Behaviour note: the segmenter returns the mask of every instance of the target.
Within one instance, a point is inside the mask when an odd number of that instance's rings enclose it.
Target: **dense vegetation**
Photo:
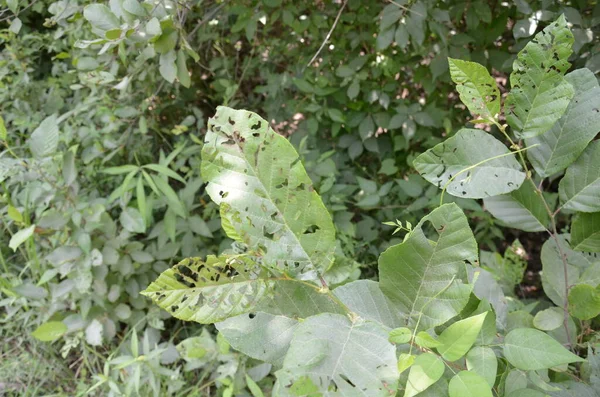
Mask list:
[[[111,1],[106,3],[3,0],[0,7],[0,145],[1,218],[4,231],[0,248],[0,391],[16,395],[356,395],[358,385],[367,395],[446,396],[599,396],[600,356],[596,353],[600,238],[600,152],[595,136],[600,131],[600,38],[600,5],[595,1],[558,2],[404,1],[283,2],[279,0],[231,2]],[[262,166],[252,169],[222,160],[244,146]],[[224,189],[259,183],[247,196]],[[426,269],[430,264],[440,271],[413,277],[406,269]],[[202,300],[221,295],[231,279],[236,281],[221,301]],[[171,315],[204,323],[221,322],[215,327],[176,320]],[[333,349],[338,340],[350,341],[353,349]],[[342,371],[329,367],[332,359],[350,366]],[[272,192],[261,192],[267,174]],[[358,376],[351,363],[366,365]],[[373,315],[388,306],[389,316]],[[248,108],[260,116],[229,108]],[[288,229],[271,228],[281,220]],[[372,360],[364,346],[378,353]]]

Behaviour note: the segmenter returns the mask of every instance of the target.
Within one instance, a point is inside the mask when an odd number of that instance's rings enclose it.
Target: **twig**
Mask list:
[[[225,6],[227,2],[226,1],[208,13],[194,28],[187,36],[187,40],[189,41],[191,37],[195,34],[200,27],[210,20]]]
[[[329,40],[337,24],[342,13],[348,2],[348,0],[345,0],[340,9],[337,15],[331,28],[322,43],[318,50],[314,55],[312,58],[303,69],[303,71],[313,63]]]
[[[422,15],[422,14],[411,9],[392,0],[386,0],[390,3],[405,11],[406,12],[410,12],[422,17],[424,18],[427,16]],[[410,6],[410,3],[409,4]]]

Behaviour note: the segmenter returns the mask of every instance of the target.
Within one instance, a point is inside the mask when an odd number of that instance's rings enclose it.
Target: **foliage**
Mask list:
[[[379,335],[380,361],[390,362],[388,330],[409,326],[411,344],[436,352],[437,338],[452,324],[488,311],[482,330],[495,320],[501,332],[533,323],[532,317],[547,308],[547,301],[534,306],[516,299],[514,286],[522,281],[526,252],[512,241],[518,236],[530,251],[530,234],[511,231],[510,211],[516,211],[535,231],[552,223],[524,172],[513,167],[515,176],[525,175],[521,189],[485,199],[485,203],[461,197],[449,197],[468,215],[447,204],[435,213],[441,193],[412,171],[413,159],[450,136],[470,119],[460,99],[491,78],[468,78],[468,70],[492,70],[492,81],[504,81],[518,53],[535,33],[564,13],[574,37],[570,62],[576,70],[563,77],[574,89],[563,115],[545,134],[525,138],[526,156],[539,176],[553,180],[576,160],[580,168],[592,163],[578,159],[596,134],[596,110],[600,8],[592,2],[454,2],[424,1],[313,3],[258,0],[239,2],[37,1],[0,3],[0,98],[3,103],[0,120],[0,214],[5,232],[0,245],[1,346],[0,385],[15,394],[102,395],[249,395],[272,394],[276,377],[295,380],[291,392],[311,394],[317,386],[285,356],[289,348],[306,358],[321,350],[304,350],[317,311],[337,331],[320,341],[346,337],[353,343],[367,335]],[[251,194],[280,219],[262,219],[262,205],[248,207],[232,194],[221,198],[216,184],[204,188],[218,162],[200,172],[200,151],[206,159],[205,118],[220,104],[257,110],[291,145],[281,138],[270,149],[281,166],[300,160],[288,170],[302,199],[289,206],[259,197],[271,187],[265,174],[245,180],[263,189]],[[251,291],[256,284],[265,294],[247,314],[218,322],[217,329],[178,322],[138,293],[158,276],[186,257],[260,263],[263,268],[259,281],[241,283],[235,294]],[[544,270],[562,266],[557,250],[568,251],[568,280],[577,280],[567,295],[559,273],[543,272],[548,296],[582,320],[567,323],[576,353],[594,355],[594,290],[594,259],[577,250],[597,247],[596,212],[581,212],[573,218],[566,209],[554,215],[558,228],[566,234],[543,249]],[[377,283],[377,257],[390,247],[391,253],[413,247],[427,248],[418,269],[441,265],[442,282],[424,272],[425,292],[389,299]],[[466,240],[480,243],[482,268],[474,285],[470,265],[440,261],[436,250],[421,245],[438,234],[431,226],[450,214],[460,219],[460,235],[465,238],[467,218],[475,231]],[[461,384],[480,385],[491,378],[489,351],[481,344],[454,363],[464,369],[448,387],[448,370],[421,394],[467,393]],[[565,380],[562,373],[511,371],[501,357],[493,393],[518,394],[515,385],[559,395],[552,387],[572,390],[587,386]],[[555,184],[547,185],[544,201],[593,208],[594,180],[566,179],[559,195]],[[267,302],[284,303],[275,293],[281,284],[317,300],[314,306],[301,306],[297,318]],[[493,86],[478,99],[494,118],[501,103]],[[383,380],[400,376],[401,389],[409,376],[423,378],[413,366],[398,376],[390,366],[375,375]],[[438,296],[460,295],[455,305],[426,304],[441,286],[449,285]],[[576,373],[593,387],[596,368],[590,359]],[[198,292],[198,296],[226,296],[222,279]],[[339,301],[367,322],[359,327],[344,316]],[[399,350],[405,364],[414,362],[416,353],[403,342]],[[561,327],[545,331],[564,345],[568,344]],[[400,313],[390,309],[414,300],[415,310]],[[324,357],[316,376],[325,377],[331,362]],[[419,330],[455,315],[434,332]],[[244,243],[261,248],[260,257],[249,256]],[[391,218],[408,245],[386,225]],[[463,71],[460,84],[447,58]],[[351,362],[358,351],[336,352]],[[168,284],[180,288],[192,280],[173,280]],[[477,247],[466,258],[476,267]],[[402,276],[388,266],[393,284]],[[280,249],[282,239],[298,250]],[[415,325],[421,312],[433,315]],[[491,303],[477,303],[470,291]],[[236,215],[249,216],[256,229]],[[459,191],[452,179],[447,193]],[[169,295],[174,299],[183,293],[175,288]],[[348,378],[333,377],[346,388]],[[535,324],[553,325],[541,316]],[[286,330],[273,339],[273,329]],[[331,290],[325,292],[318,273]],[[263,340],[271,341],[263,353]]]

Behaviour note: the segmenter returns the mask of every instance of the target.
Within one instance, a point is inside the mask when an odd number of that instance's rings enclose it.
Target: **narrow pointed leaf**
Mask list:
[[[487,312],[455,322],[443,331],[437,340],[442,344],[437,347],[437,351],[441,354],[444,359],[448,361],[455,361],[464,356],[470,349],[473,345],[483,325]]]
[[[431,386],[441,378],[444,372],[445,368],[443,361],[439,357],[432,353],[425,353],[418,356],[415,360],[413,365],[411,366],[406,386],[404,397],[412,397],[424,391]]]
[[[287,316],[293,318],[303,318],[322,312],[342,313],[343,309],[327,295],[320,292],[317,286],[287,278],[278,277],[255,263],[252,259],[242,256],[208,256],[205,262],[198,258],[185,259],[177,265],[163,272],[142,294],[151,298],[154,302],[177,318],[188,321],[195,321],[201,323],[212,323],[245,313],[261,311],[271,314]]]
[[[379,258],[380,288],[388,298],[402,314],[404,326],[415,327],[418,321],[420,329],[427,329],[442,324],[459,313],[467,303],[472,288],[465,284],[467,277],[466,269],[469,263],[475,263],[478,259],[477,244],[465,216],[458,206],[452,203],[441,206],[422,219],[407,236],[403,243],[388,248]],[[428,223],[432,224],[438,234],[436,242],[429,240],[422,229]]]
[[[573,220],[571,227],[571,245],[574,250],[590,252],[600,252],[600,212],[594,213],[578,213]]]
[[[581,212],[596,212],[600,211],[600,141],[594,141],[586,148],[578,159],[572,165],[568,167],[564,177],[559,184],[559,196],[563,208]]]
[[[209,183],[206,190],[217,204],[226,203],[230,205],[222,214],[248,246],[261,248],[265,263],[294,274],[311,272],[306,277],[316,278],[315,271],[323,272],[332,264],[335,241],[334,227],[330,215],[315,191],[296,151],[286,139],[273,131],[266,120],[251,112],[234,110],[226,107],[218,107],[215,117],[210,120],[205,144],[202,151],[202,175]]]
[[[588,69],[578,69],[565,76],[565,80],[572,84],[575,91],[574,98],[570,103],[562,117],[554,124],[550,130],[541,135],[526,140],[527,146],[539,145],[528,150],[527,155],[539,176],[548,177],[563,170],[575,161],[600,130],[600,87],[594,74]]]
[[[426,180],[442,189],[448,184],[447,190],[449,194],[459,197],[470,198],[483,198],[507,193],[519,188],[525,179],[525,175],[515,157],[506,146],[485,131],[472,129],[461,129],[456,134],[417,157],[413,163],[414,167]],[[490,159],[497,156],[502,156],[497,158]]]
[[[486,120],[495,119],[500,110],[500,93],[495,81],[484,66],[478,63],[448,58],[450,74],[453,81],[457,84],[456,89],[459,92],[461,100],[476,118]]]
[[[273,395],[286,396],[308,394],[294,394],[291,389],[299,382],[307,382],[313,385],[313,395],[332,395],[328,390],[332,384],[338,389],[335,395],[344,396],[363,395],[377,397],[386,397],[395,394],[399,375],[397,367],[396,347],[388,341],[388,333],[386,329],[375,323],[368,321],[351,322],[346,316],[335,314],[322,314],[308,318],[299,324],[294,334],[288,353],[285,358],[283,368],[276,373],[277,383]]]
[[[485,209],[498,219],[510,227],[530,232],[544,231],[549,223],[550,219],[542,198],[536,192],[530,182],[526,182],[518,189],[508,194],[493,197],[485,198],[484,203]]]
[[[513,71],[510,76],[511,90],[506,101],[506,115],[508,124],[515,130],[517,136],[521,138],[530,138],[544,133],[549,130],[565,111],[574,93],[573,86],[563,78],[570,66],[568,59],[572,52],[573,36],[569,29],[565,18],[562,14],[558,19],[541,32],[521,50],[513,64]]]
[[[545,333],[531,328],[519,328],[513,330],[506,335],[503,349],[505,358],[515,367],[522,370],[540,370],[574,362],[580,362],[584,360],[569,351],[553,338]]]

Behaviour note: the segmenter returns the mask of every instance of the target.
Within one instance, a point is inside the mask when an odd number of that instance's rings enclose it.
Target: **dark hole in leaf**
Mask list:
[[[311,225],[302,233],[305,234],[310,234],[315,233],[318,229],[319,231],[320,227],[316,225]]]
[[[256,132],[258,133],[253,133],[252,135],[257,138],[260,136],[260,133]]]
[[[231,125],[235,125],[235,121],[230,117],[228,120],[228,121]]]
[[[252,130],[257,130],[261,128],[262,123],[259,119],[259,121],[253,125],[251,127]]]
[[[340,374],[339,376],[352,387],[356,387],[356,385],[352,382],[350,381],[348,377],[343,374]]]
[[[234,145],[235,143],[235,141],[234,140],[230,138],[230,139],[226,140],[228,141],[224,141],[220,144],[225,145]]]
[[[252,319],[256,317],[256,314],[252,313],[248,313],[250,314],[248,315],[250,319]]]
[[[172,311],[175,312],[179,309],[179,306],[177,305],[173,305],[171,308]]]
[[[270,233],[266,230],[266,226],[263,226],[263,236],[266,238],[273,240],[274,236],[275,233]]]

